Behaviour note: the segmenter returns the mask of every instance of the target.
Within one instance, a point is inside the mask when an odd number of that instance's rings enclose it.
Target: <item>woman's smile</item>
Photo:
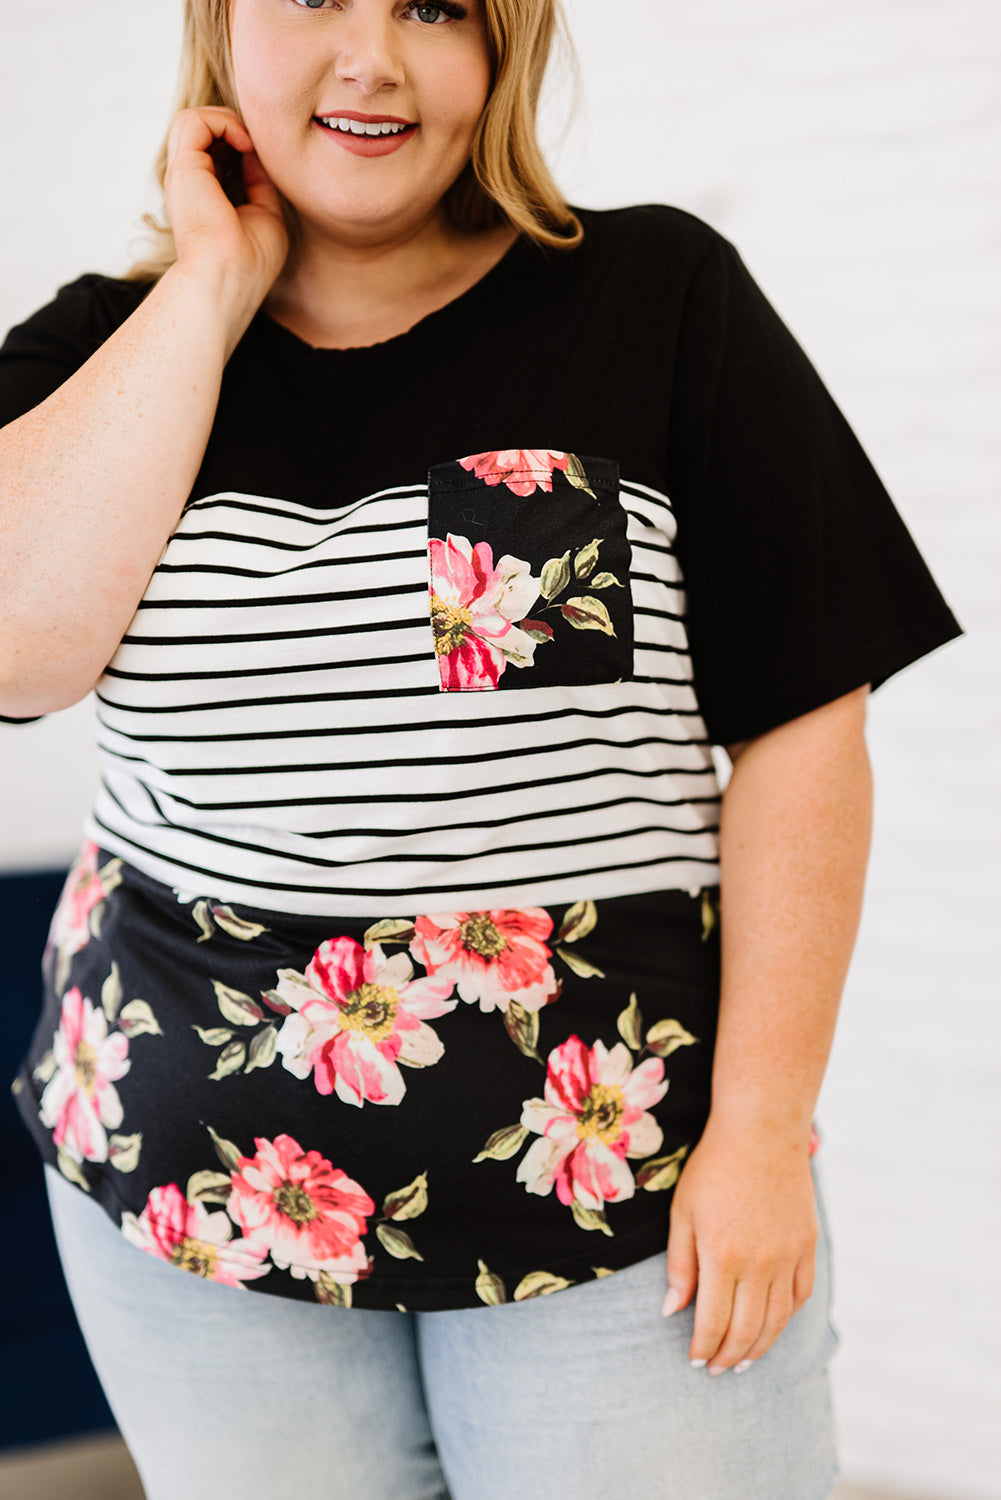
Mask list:
[[[370,116],[345,112],[314,117],[314,123],[343,149],[360,156],[381,156],[395,151],[413,136],[418,128],[416,124],[388,116]]]

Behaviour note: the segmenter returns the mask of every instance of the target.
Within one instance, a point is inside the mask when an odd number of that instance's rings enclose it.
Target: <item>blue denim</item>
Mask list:
[[[839,1339],[830,1322],[830,1238],[815,1167],[820,1232],[814,1293],[769,1351],[743,1374],[713,1377],[688,1365],[693,1307],[665,1319],[659,1313],[666,1286],[664,1255],[658,1254],[616,1273],[541,1297],[494,1307],[418,1313],[332,1307],[249,1293],[185,1273],[128,1244],[102,1209],[46,1166],[46,1178],[59,1248],[75,1308],[97,1370],[150,1500],[549,1500],[827,1500],[838,1474],[827,1365]]]

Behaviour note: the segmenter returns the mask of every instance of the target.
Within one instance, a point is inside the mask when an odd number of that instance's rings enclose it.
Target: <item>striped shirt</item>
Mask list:
[[[88,835],[156,879],[183,891],[289,912],[391,915],[458,906],[528,905],[665,888],[697,889],[717,882],[719,786],[693,682],[685,625],[684,584],[673,544],[677,527],[668,498],[650,487],[623,480],[618,494],[631,556],[629,587],[634,627],[632,676],[620,682],[532,688],[529,692],[441,692],[429,608],[427,481],[384,489],[332,510],[237,493],[207,495],[188,506],[127,633],[98,688],[102,777]],[[581,631],[576,641],[587,652],[592,633]]]

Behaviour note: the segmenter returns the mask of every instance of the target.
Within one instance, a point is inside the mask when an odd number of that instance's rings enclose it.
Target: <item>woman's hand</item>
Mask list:
[[[204,268],[237,283],[257,309],[281,270],[288,254],[289,242],[278,193],[264,171],[247,130],[233,111],[216,106],[181,111],[175,118],[168,139],[168,162],[164,185],[165,200],[175,240],[178,269],[199,271]],[[246,203],[235,207],[225,192],[217,172],[218,153],[228,148],[240,154]]]
[[[669,1290],[664,1311],[671,1312],[687,1306],[697,1288],[694,1333],[689,1352],[691,1361],[709,1365],[711,1375],[756,1360],[776,1341],[792,1315],[805,1303],[813,1290],[818,1229],[808,1142],[752,1126],[716,1125],[711,1115],[705,1131],[682,1172],[672,1202],[667,1259]]]

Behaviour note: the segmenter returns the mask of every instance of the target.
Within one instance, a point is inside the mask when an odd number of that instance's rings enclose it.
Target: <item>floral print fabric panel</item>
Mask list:
[[[18,1105],[46,1160],[103,1206],[135,1247],[182,1270],[232,1287],[344,1306],[420,1309],[479,1306],[547,1294],[627,1265],[666,1246],[670,1191],[707,1118],[718,983],[718,937],[714,893],[669,892],[552,907],[456,909],[379,920],[292,917],[172,890],[88,845],[71,874],[52,925],[45,1008],[19,1086]]]
[[[442,691],[470,691],[617,682],[630,678],[633,670],[633,622],[625,509],[620,505],[618,465],[613,461],[551,450],[507,450],[477,454],[431,468],[429,475],[429,548],[431,625]]]

